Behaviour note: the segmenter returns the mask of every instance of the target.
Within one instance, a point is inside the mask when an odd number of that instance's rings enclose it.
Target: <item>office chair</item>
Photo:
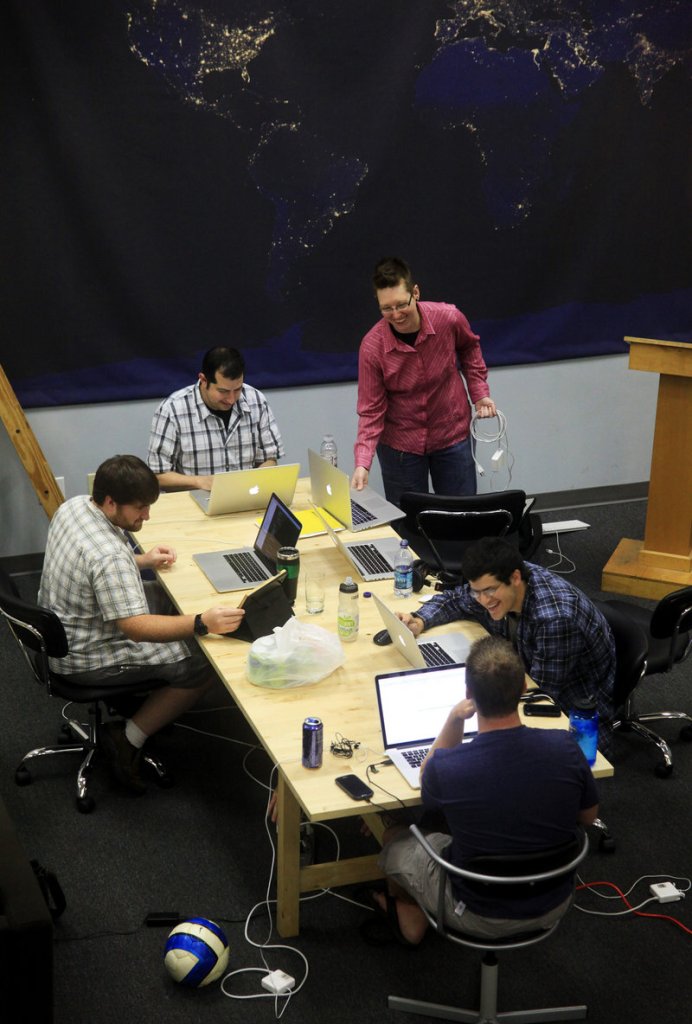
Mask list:
[[[408,491],[403,493],[400,500],[400,507],[406,517],[391,524],[398,533],[407,539],[420,559],[435,571],[446,571],[458,578],[464,547],[483,536],[505,536],[509,539],[516,539],[522,557],[529,558],[537,550],[542,538],[541,518],[530,510],[535,500],[526,498],[525,492],[516,490],[468,496],[450,496]],[[441,516],[427,515],[433,513],[463,513],[466,518],[458,521],[459,532],[454,536],[455,524]]]
[[[388,997],[388,1007],[402,1012],[431,1016],[442,1019],[481,1024],[496,1024],[506,1018],[516,1024],[543,1021],[573,1020],[586,1018],[587,1006],[581,1005],[498,1013],[497,1006],[499,971],[497,954],[502,951],[528,947],[548,938],[558,928],[559,920],[548,929],[528,931],[502,938],[490,939],[478,938],[450,928],[446,925],[444,910],[448,876],[462,877],[487,898],[496,889],[499,895],[502,887],[511,886],[512,897],[519,900],[551,887],[574,873],[588,851],[588,838],[581,829],[575,839],[558,847],[530,853],[487,856],[474,858],[462,869],[445,860],[430,845],[416,826],[412,825],[410,830],[429,855],[441,868],[437,910],[433,915],[423,908],[430,924],[438,933],[455,944],[482,951],[480,990],[480,1009],[476,1011],[394,996]]]
[[[426,510],[418,513],[417,520],[419,530],[434,556],[435,562],[430,567],[457,577],[462,577],[462,558],[468,545],[484,537],[503,537],[511,527],[513,517],[505,508],[478,512],[466,511]]]
[[[77,776],[76,807],[82,813],[90,813],[95,808],[95,801],[88,791],[88,778],[101,744],[101,730],[104,707],[118,710],[120,700],[146,696],[148,692],[166,685],[165,681],[153,679],[134,684],[87,686],[72,684],[69,679],[52,671],[48,659],[64,657],[68,652],[68,643],[63,626],[56,614],[21,599],[12,580],[4,571],[0,569],[0,611],[16,640],[37,682],[45,688],[48,694],[67,702],[88,706],[89,722],[83,724],[69,717],[63,727],[64,740],[51,745],[32,749],[22,759],[14,774],[17,785],[27,785],[33,781],[27,762],[54,754],[79,753],[82,757]],[[158,785],[169,786],[171,780],[162,764],[146,753],[143,760],[153,769]]]
[[[637,630],[641,638],[636,640],[637,646],[644,646],[644,663],[639,678],[668,672],[692,651],[692,587],[685,587],[662,598],[652,612],[633,603],[617,600],[609,600],[598,604],[611,626],[618,647],[618,633],[625,633],[622,645],[636,643],[630,639]],[[660,711],[637,713],[634,706],[638,679],[628,691],[619,693],[620,703],[615,707],[622,712],[614,727],[625,731],[633,731],[657,746],[663,758],[655,765],[655,773],[662,778],[669,777],[674,768],[670,745],[660,736],[644,724],[651,721],[684,720],[687,724],[680,730],[680,738],[686,741],[692,740],[692,716],[682,711]]]

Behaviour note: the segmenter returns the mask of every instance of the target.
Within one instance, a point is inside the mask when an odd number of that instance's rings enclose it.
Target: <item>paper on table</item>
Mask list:
[[[312,510],[299,510],[291,509],[293,513],[302,525],[300,536],[301,539],[325,534],[326,531],[322,522],[316,512]],[[342,524],[325,510],[320,507],[319,512],[324,519],[329,523],[333,530],[337,531],[345,529]],[[261,517],[256,520],[258,526],[261,522]]]

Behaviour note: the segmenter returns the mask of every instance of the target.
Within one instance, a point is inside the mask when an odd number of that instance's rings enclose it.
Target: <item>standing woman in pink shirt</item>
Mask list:
[[[466,387],[479,417],[495,417],[497,409],[489,394],[486,369],[477,335],[473,333],[466,317],[454,305],[420,301],[420,291],[407,264],[399,258],[383,258],[377,265],[372,279],[382,319],[364,336],[360,346],[357,411],[359,418],[352,486],[360,490],[367,482],[375,450],[379,458],[386,498],[397,505],[403,491],[429,492],[431,481],[434,493],[451,495],[476,494],[476,477],[470,435],[471,412]]]

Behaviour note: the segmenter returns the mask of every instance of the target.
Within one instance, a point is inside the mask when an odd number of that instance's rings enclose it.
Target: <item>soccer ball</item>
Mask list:
[[[215,922],[202,918],[191,918],[172,929],[167,939],[165,947],[164,963],[171,977],[176,981],[189,987],[202,987],[219,978],[225,970],[228,962],[229,954],[226,937],[222,929]]]

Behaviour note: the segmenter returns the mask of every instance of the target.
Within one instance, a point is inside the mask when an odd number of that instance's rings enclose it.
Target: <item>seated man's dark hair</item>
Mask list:
[[[396,257],[388,257],[380,260],[376,266],[373,275],[373,287],[375,292],[381,289],[396,287],[402,283],[408,292],[412,292],[415,284],[410,267],[406,262]]]
[[[244,358],[239,351],[234,348],[222,347],[214,347],[206,352],[203,357],[201,370],[208,382],[215,382],[217,371],[223,377],[234,380],[244,376],[245,368]]]
[[[477,710],[484,718],[497,718],[512,714],[516,710],[521,696],[524,690],[525,674],[523,663],[511,643],[503,638],[489,636],[476,641],[472,646],[467,659],[466,668],[466,684],[468,697],[474,701]]]
[[[153,504],[158,499],[160,491],[157,477],[143,461],[134,455],[116,455],[102,463],[98,468],[93,481],[92,498],[97,505],[102,506],[108,496],[118,505],[139,503],[145,505]]]
[[[493,576],[503,583],[508,583],[512,574],[516,569],[520,570],[522,579],[526,581],[529,575],[524,562],[517,548],[504,539],[492,537],[485,537],[469,546],[462,558],[462,572],[467,581],[477,580],[482,576],[488,574]]]

